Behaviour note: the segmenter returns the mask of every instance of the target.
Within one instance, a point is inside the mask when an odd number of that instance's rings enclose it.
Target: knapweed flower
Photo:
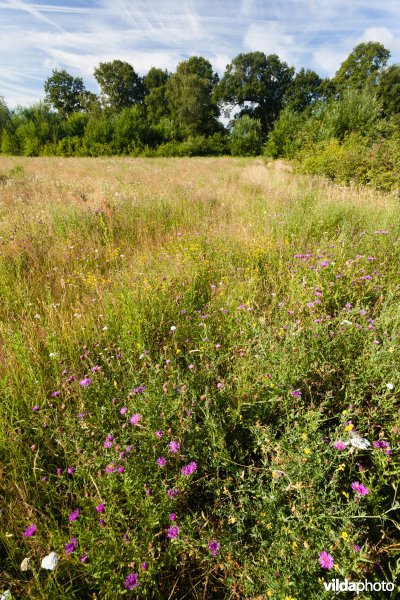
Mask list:
[[[167,537],[170,539],[175,539],[178,537],[179,533],[179,527],[177,526],[169,526],[168,529],[167,533]]]
[[[80,386],[83,387],[87,387],[91,384],[92,380],[91,379],[87,377],[87,378],[82,379],[79,383]]]
[[[347,446],[347,442],[341,441],[340,439],[333,444],[333,447],[337,450],[341,451],[345,450]]]
[[[209,550],[210,550],[212,555],[215,556],[216,556],[218,552],[220,547],[220,543],[219,543],[215,540],[211,540],[208,545]]]
[[[354,546],[353,544],[353,548],[354,552],[359,553],[361,551],[361,547],[359,545],[355,544]]]
[[[146,571],[148,568],[148,564],[147,562],[143,562],[141,565],[142,570]]]
[[[75,471],[75,467],[68,467],[67,470],[67,474],[72,475]]]
[[[189,463],[189,464],[182,467],[181,471],[184,476],[188,476],[190,475],[197,470],[197,466],[196,462],[193,461]]]
[[[157,430],[159,431],[156,431],[155,435],[160,438],[163,436],[163,432],[161,430]]]
[[[126,578],[125,581],[125,586],[128,590],[132,590],[137,587],[139,586],[139,582],[138,573],[131,572]]]
[[[167,489],[167,494],[170,498],[174,498],[176,497],[178,493],[178,489],[176,488],[172,488],[174,489]]]
[[[35,412],[39,411],[39,407],[40,409],[39,405],[35,405],[32,409],[33,412]]]
[[[58,557],[56,553],[55,552],[51,552],[51,553],[43,558],[41,563],[41,567],[44,569],[54,571],[57,566],[58,562]]]
[[[301,391],[297,389],[295,390],[291,390],[290,393],[294,398],[300,398],[301,396]]]
[[[120,409],[120,413],[123,417],[126,414],[127,410],[128,410],[126,406],[125,406]]]
[[[367,495],[369,493],[369,489],[358,481],[356,481],[351,484],[351,487],[355,493],[359,494],[361,496]]]
[[[176,519],[176,515],[175,513],[171,513],[169,516],[169,520],[171,521],[175,521]]]
[[[131,425],[135,426],[139,423],[142,418],[142,415],[138,413],[136,413],[131,417],[129,421]]]
[[[103,447],[106,449],[111,448],[113,444],[114,439],[112,435],[108,435],[106,438],[106,439],[103,444]]]
[[[96,510],[99,513],[103,513],[105,509],[105,507],[104,503],[101,503],[97,505]]]
[[[385,449],[389,447],[389,443],[387,441],[383,440],[378,440],[380,441],[374,441],[373,443],[373,447],[376,449]]]
[[[60,395],[61,391],[59,390],[55,391],[51,394],[51,397],[58,397]]]
[[[172,440],[169,444],[170,452],[171,454],[175,454],[180,448],[180,444],[178,441]]]
[[[76,538],[71,538],[70,542],[68,542],[64,545],[65,553],[67,556],[71,553],[74,552],[77,546],[77,542]]]
[[[80,514],[80,510],[78,509],[76,509],[70,513],[68,518],[70,522],[73,522],[78,519],[78,518]]]
[[[79,559],[81,563],[87,563],[88,561],[88,556],[85,554],[84,554],[79,558],[81,559]]]
[[[166,458],[164,456],[160,456],[162,457],[157,458],[156,462],[159,467],[164,467],[166,464]]]
[[[26,538],[30,537],[36,533],[37,529],[36,525],[33,523],[26,528],[26,529],[23,534],[23,537]]]
[[[319,562],[322,568],[328,570],[332,569],[334,564],[334,560],[332,556],[325,551],[324,551],[319,554]]]

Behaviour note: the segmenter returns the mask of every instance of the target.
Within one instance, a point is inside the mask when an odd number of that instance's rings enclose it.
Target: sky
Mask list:
[[[362,41],[380,41],[391,51],[390,63],[400,62],[400,0],[387,0],[379,3],[375,0],[45,0],[30,3],[24,0],[0,0],[0,94],[11,109],[19,105],[28,106],[44,97],[43,85],[54,69],[65,69],[72,75],[82,77],[87,89],[97,93],[99,89],[92,72],[99,63],[119,59],[129,62],[139,74],[143,75],[153,66],[174,70],[179,62],[193,55],[201,55],[208,59],[221,76],[226,66],[237,54],[256,50],[276,54],[291,66],[314,69],[321,76],[332,76],[354,47]]]

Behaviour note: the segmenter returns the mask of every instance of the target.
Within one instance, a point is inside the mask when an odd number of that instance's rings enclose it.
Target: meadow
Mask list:
[[[341,187],[315,177],[294,174],[284,163],[250,158],[0,158],[0,597],[62,599],[271,599],[297,600],[330,597],[323,589],[333,579],[393,583],[394,592],[359,593],[358,598],[395,598],[399,573],[399,323],[400,205],[397,197],[359,188]]]

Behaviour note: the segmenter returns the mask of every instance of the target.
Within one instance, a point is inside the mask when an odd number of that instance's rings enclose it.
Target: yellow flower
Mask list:
[[[349,493],[343,491],[342,494],[347,498],[345,499],[349,499]]]
[[[347,431],[348,432],[353,430],[354,426],[353,424],[350,424],[345,427],[345,431]]]
[[[337,469],[335,470],[340,471],[344,471],[346,465],[344,464],[346,463],[341,463]]]
[[[348,532],[343,531],[341,534],[341,536],[344,541],[348,541],[349,537],[347,533]]]
[[[272,597],[272,593],[274,593],[270,590],[268,590],[267,593],[268,598],[271,598]]]
[[[178,347],[176,350],[176,354],[179,354],[181,351]]]
[[[396,349],[392,346],[389,348],[389,352],[393,353],[395,350]]]
[[[311,449],[307,448],[306,449],[305,447],[304,452],[306,455],[310,455],[311,453]]]

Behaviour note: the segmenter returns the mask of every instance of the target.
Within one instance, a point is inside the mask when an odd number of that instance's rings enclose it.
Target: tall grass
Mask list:
[[[279,164],[247,159],[6,159],[0,161],[0,455],[1,559],[0,590],[10,589],[14,598],[235,598],[322,598],[324,582],[333,578],[393,582],[399,574],[398,510],[399,284],[400,207],[395,199],[368,191],[340,188],[314,178],[296,176]],[[60,559],[54,572],[40,568],[42,559],[53,550]],[[323,551],[333,557],[333,567],[324,569],[319,558]],[[20,570],[24,558],[30,558],[29,570]],[[31,524],[37,525],[34,534],[24,533]]]

